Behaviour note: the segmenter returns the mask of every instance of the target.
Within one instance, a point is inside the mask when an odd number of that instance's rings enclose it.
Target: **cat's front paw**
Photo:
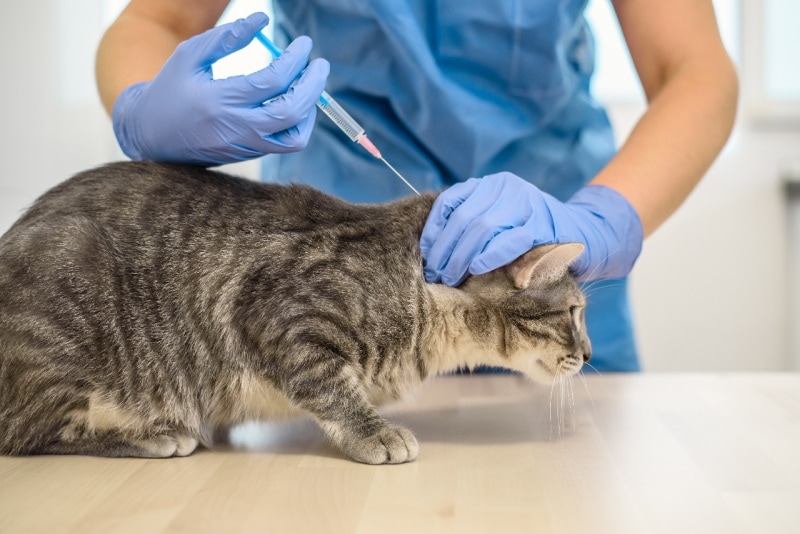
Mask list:
[[[409,430],[401,426],[393,425],[388,425],[377,433],[367,438],[345,444],[343,448],[345,453],[356,461],[369,464],[397,464],[412,461],[417,457],[419,448],[417,440]]]

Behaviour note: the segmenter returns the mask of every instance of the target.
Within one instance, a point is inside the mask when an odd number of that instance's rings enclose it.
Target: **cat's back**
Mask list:
[[[433,200],[431,196],[411,198],[380,205],[352,204],[304,185],[285,185],[257,182],[194,166],[145,162],[117,162],[79,173],[42,195],[12,228],[74,217],[88,218],[102,225],[113,233],[160,232],[181,228],[184,233],[210,231],[220,233],[234,232],[240,236],[262,232],[280,232],[285,234],[347,232],[357,227],[361,234],[384,234],[380,239],[389,239],[400,234],[419,234]]]
[[[295,208],[304,201],[303,197],[320,196],[304,187],[287,187],[256,182],[194,166],[147,162],[116,162],[79,173],[56,186],[41,196],[19,220],[15,226],[32,224],[61,217],[87,217],[99,222],[124,224],[128,226],[149,227],[176,222],[176,218],[185,221],[195,218],[207,221],[214,217],[218,219],[238,219],[257,207],[261,215],[272,217],[303,217],[303,211]]]
[[[304,185],[283,185],[257,182],[193,166],[144,162],[118,162],[79,173],[43,194],[0,240],[0,263],[5,271],[18,271],[31,261],[46,270],[60,269],[67,259],[91,269],[98,248],[110,260],[139,273],[164,272],[163,277],[193,279],[208,272],[222,278],[238,265],[252,270],[266,265],[271,272],[325,265],[335,273],[346,267],[364,277],[388,270],[395,272],[395,266],[419,264],[419,237],[435,196],[410,197],[385,204],[352,204]]]

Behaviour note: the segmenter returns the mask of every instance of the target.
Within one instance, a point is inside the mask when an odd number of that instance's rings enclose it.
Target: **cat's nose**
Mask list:
[[[584,363],[588,363],[591,358],[592,354],[592,347],[591,343],[588,338],[584,338],[580,345],[580,353],[582,353]]]

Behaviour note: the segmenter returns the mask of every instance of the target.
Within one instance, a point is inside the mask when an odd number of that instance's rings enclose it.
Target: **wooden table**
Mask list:
[[[512,375],[440,377],[428,384],[416,398],[387,412],[414,430],[422,446],[418,460],[406,465],[373,467],[349,462],[327,443],[311,421],[239,429],[233,436],[237,447],[219,451],[200,451],[188,458],[156,460],[67,457],[0,458],[0,532],[156,533],[161,532],[301,532],[420,533],[427,532],[680,533],[800,533],[800,374],[673,375],[641,374],[592,376],[573,381],[573,395],[563,388],[532,385]],[[252,451],[241,450],[246,438]]]

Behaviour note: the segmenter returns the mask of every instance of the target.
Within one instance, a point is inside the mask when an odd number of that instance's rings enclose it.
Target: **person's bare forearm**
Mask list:
[[[711,0],[672,0],[668,2],[652,2],[648,0],[612,0],[630,51],[649,103],[648,109],[616,156],[595,178],[591,183],[610,186],[623,194],[635,208],[640,217],[646,235],[651,234],[680,206],[705,173],[725,143],[731,131],[736,112],[738,85],[736,73],[720,39]]]
[[[132,0],[107,31],[98,48],[96,60],[96,79],[101,100],[106,111],[110,114],[117,98],[124,88],[135,83],[152,79],[180,42],[213,26],[218,19],[227,4],[228,0],[174,0],[167,2],[160,0]]]
[[[624,195],[632,204],[640,216],[646,236],[651,234],[680,206],[705,173],[725,143],[731,131],[736,111],[737,87],[736,75],[730,63],[725,62],[714,69],[704,65],[687,66],[684,71],[676,73],[651,102],[648,109],[616,156],[595,178],[591,183],[610,186]]]

